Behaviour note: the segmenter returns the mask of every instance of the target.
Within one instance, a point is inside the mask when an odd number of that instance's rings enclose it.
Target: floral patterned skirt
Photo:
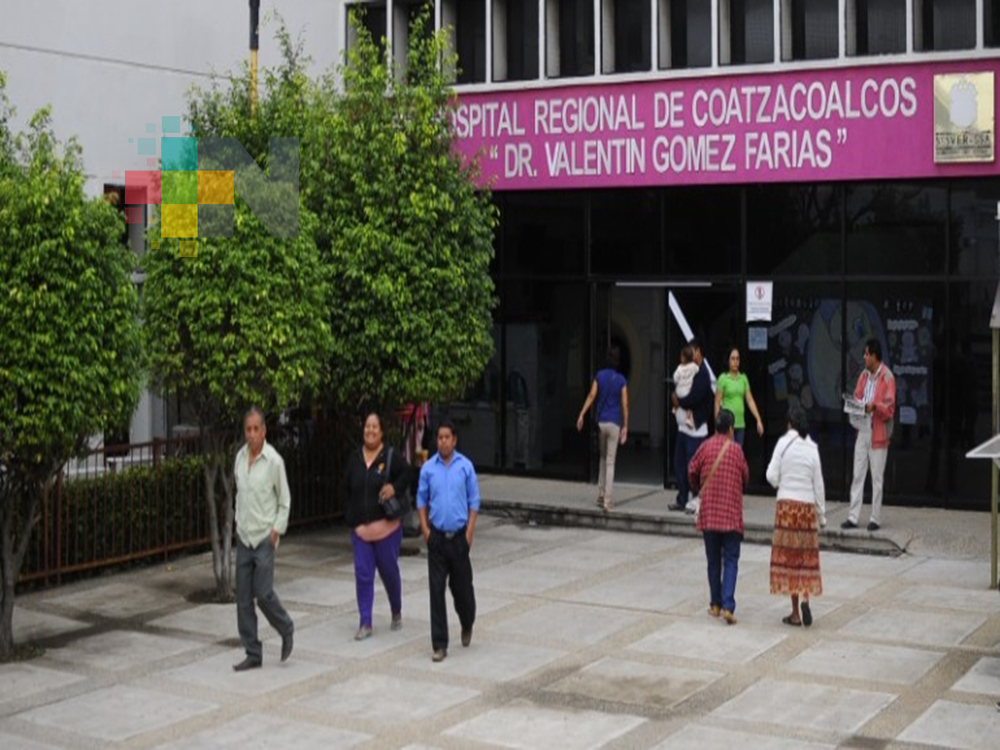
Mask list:
[[[770,590],[772,594],[808,594],[812,596],[823,594],[819,562],[819,550],[815,504],[780,499],[776,506],[770,565]]]

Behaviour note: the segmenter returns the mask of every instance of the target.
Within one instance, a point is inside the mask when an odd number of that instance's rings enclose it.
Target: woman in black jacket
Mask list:
[[[401,581],[398,563],[402,531],[400,518],[386,518],[384,503],[394,496],[402,501],[410,479],[410,467],[401,453],[384,446],[381,417],[372,412],[365,419],[362,446],[348,457],[341,486],[341,494],[346,520],[352,529],[356,590],[360,621],[355,640],[363,640],[372,636],[372,610],[374,595],[374,579],[376,568],[385,587],[391,608],[391,630],[401,629]]]

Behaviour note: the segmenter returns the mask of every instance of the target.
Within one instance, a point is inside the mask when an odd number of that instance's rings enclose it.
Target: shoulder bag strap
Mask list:
[[[702,485],[699,491],[699,495],[703,494],[708,485],[715,473],[721,461],[732,441],[728,439],[715,459],[711,467],[708,475],[705,481]]]
[[[387,454],[387,460],[385,473],[386,483],[391,483],[391,466],[393,455],[393,447],[389,446]]]

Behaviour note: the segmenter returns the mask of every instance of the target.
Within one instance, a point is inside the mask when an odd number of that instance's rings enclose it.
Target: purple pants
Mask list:
[[[376,542],[367,542],[362,540],[352,531],[351,536],[353,547],[356,582],[356,593],[361,626],[371,627],[374,595],[374,577],[377,570],[385,588],[390,604],[392,614],[401,613],[401,581],[398,563],[402,534],[402,525],[397,530],[385,538]]]

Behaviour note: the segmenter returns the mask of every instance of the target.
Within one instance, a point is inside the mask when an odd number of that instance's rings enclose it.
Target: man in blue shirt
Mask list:
[[[446,585],[450,586],[462,628],[462,646],[470,645],[476,609],[470,553],[480,502],[478,482],[473,465],[465,456],[455,451],[457,436],[454,425],[448,421],[441,421],[437,431],[437,452],[421,468],[416,502],[422,534],[427,545],[430,595],[431,630],[434,663],[446,658],[449,640],[445,594]]]

